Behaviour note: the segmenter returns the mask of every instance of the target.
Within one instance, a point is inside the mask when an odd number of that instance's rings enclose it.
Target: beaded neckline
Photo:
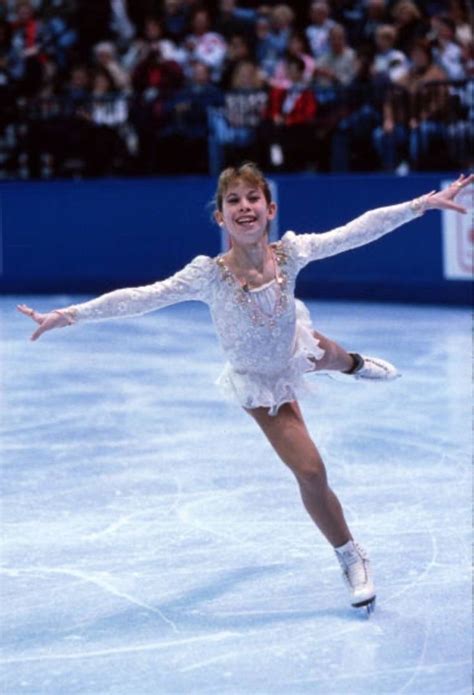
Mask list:
[[[227,266],[222,256],[216,257],[216,262],[220,269],[223,278],[229,286],[234,288],[235,292],[234,296],[236,303],[242,307],[249,315],[253,326],[266,326],[273,330],[276,327],[278,318],[283,314],[288,304],[287,284],[287,273],[285,269],[287,258],[287,254],[283,251],[281,241],[270,245],[273,252],[273,258],[275,265],[275,276],[273,280],[258,287],[249,289],[248,285],[243,285],[232,271]],[[273,309],[270,315],[263,311],[253,296],[253,291],[257,291],[276,282],[277,291],[277,295]]]

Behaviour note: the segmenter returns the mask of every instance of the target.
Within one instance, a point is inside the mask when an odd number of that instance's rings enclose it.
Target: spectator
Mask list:
[[[271,30],[270,38],[273,45],[278,56],[283,56],[287,49],[290,36],[293,30],[293,25],[295,16],[293,11],[287,4],[277,4],[272,10],[270,14]]]
[[[44,54],[56,62],[59,71],[62,75],[68,70],[77,41],[77,33],[72,24],[71,10],[67,11],[67,8],[62,7],[60,3],[51,3],[48,8],[48,3],[44,3],[43,10],[43,17],[41,29],[41,42]]]
[[[416,4],[410,0],[400,0],[392,8],[391,13],[397,32],[397,41],[395,47],[402,51],[405,55],[409,55],[413,42],[418,39],[426,36],[429,28],[425,21],[423,20],[422,15]]]
[[[391,25],[382,25],[377,28],[375,35],[376,51],[373,63],[373,74],[377,76],[385,78],[390,82],[397,82],[404,78],[407,74],[409,69],[409,63],[407,58],[404,53],[394,48],[396,41],[396,29]]]
[[[330,18],[330,11],[329,4],[324,0],[317,0],[311,3],[309,14],[310,24],[305,31],[313,56],[318,59],[329,50],[329,32],[336,23]]]
[[[453,20],[455,24],[455,41],[462,47],[469,46],[473,41],[472,18],[470,19],[467,3],[463,0],[450,0],[449,5],[449,15]]]
[[[211,112],[211,148],[213,152],[211,164],[212,170],[216,171],[226,165],[234,164],[245,159],[259,160],[260,152],[257,140],[258,128],[262,122],[267,106],[268,99],[266,90],[263,86],[262,72],[254,62],[247,60],[241,60],[234,68],[230,82],[230,89],[224,93],[224,108]]]
[[[191,33],[185,38],[185,44],[188,54],[188,62],[201,62],[205,64],[209,67],[213,81],[217,82],[220,78],[227,48],[224,38],[220,35],[210,30],[211,23],[209,12],[204,9],[197,9],[193,16],[191,23]]]
[[[361,19],[356,31],[355,43],[365,49],[375,49],[375,36],[377,28],[388,23],[388,17],[385,0],[367,0],[365,7],[365,13]]]
[[[297,170],[305,167],[315,157],[312,145],[315,141],[314,130],[314,124],[317,108],[316,101],[312,90],[308,88],[303,79],[305,68],[304,60],[292,55],[288,60],[288,76],[291,84],[287,90],[276,87],[270,88],[267,115],[267,120],[262,129],[263,135],[268,148],[268,164],[275,168],[283,168],[287,170]]]
[[[134,32],[133,37],[143,36],[146,20],[150,17],[161,16],[163,8],[160,6],[164,3],[158,3],[157,0],[128,0],[126,4],[127,13],[134,28]],[[128,39],[128,46],[132,42]]]
[[[183,72],[179,64],[175,61],[165,59],[162,54],[158,46],[153,46],[143,60],[138,63],[132,74],[132,83],[134,90],[140,94],[144,94],[147,99],[152,99],[160,94],[165,96],[182,86],[184,77]]]
[[[103,72],[107,73],[110,78],[115,91],[127,91],[130,87],[130,77],[126,70],[121,66],[117,58],[117,54],[116,49],[113,43],[104,41],[97,44],[94,48],[94,54],[97,65]],[[100,70],[98,74],[100,75]]]
[[[372,61],[372,51],[365,45],[357,51],[355,63],[355,75],[346,91],[344,111],[340,113],[340,119],[335,125],[331,140],[331,171],[367,171],[376,169],[378,165],[377,157],[373,144],[373,131],[381,124],[381,115],[385,92],[385,86],[373,72]]]
[[[92,107],[91,118],[92,122],[98,125],[111,127],[126,124],[128,117],[128,109],[127,100],[124,95],[117,91],[116,85],[110,75],[109,71],[104,69],[98,69],[95,74],[92,83]]]
[[[336,25],[331,28],[329,35],[329,48],[316,62],[316,66],[314,72],[317,86],[322,87],[347,86],[353,79],[355,72],[355,53],[353,49],[347,46],[345,29],[340,25]]]
[[[87,67],[82,64],[77,64],[72,66],[68,80],[62,90],[65,101],[71,103],[73,106],[73,110],[83,105],[85,101],[89,99],[91,86],[90,79],[90,75]]]
[[[279,59],[278,47],[273,40],[270,21],[267,16],[259,16],[256,21],[255,29],[256,33],[256,38],[255,55],[258,63],[262,70],[268,78],[273,74],[276,65]]]
[[[410,67],[407,73],[398,77],[397,82],[404,87],[413,95],[423,86],[427,84],[447,80],[447,74],[434,60],[434,52],[427,39],[419,39],[414,44],[410,53]],[[433,113],[433,107],[425,104],[422,107],[424,113],[423,118],[428,117],[430,113]]]
[[[99,68],[92,79],[91,101],[87,108],[78,114],[82,119],[82,125],[77,130],[80,134],[80,156],[84,161],[84,175],[89,176],[103,176],[118,172],[123,169],[126,151],[124,143],[119,133],[118,127],[125,124],[128,116],[127,103],[123,96],[117,95],[114,83],[108,71]]]
[[[465,71],[462,60],[462,50],[455,40],[455,23],[448,15],[437,15],[431,19],[431,23],[433,35],[433,52],[435,60],[443,69],[450,80],[462,80],[465,76]]]
[[[166,36],[178,45],[187,35],[189,31],[190,19],[190,11],[184,0],[164,0],[163,20]]]
[[[195,62],[192,66],[191,73],[186,85],[169,100],[166,106],[166,121],[157,134],[157,167],[160,172],[175,173],[188,171],[198,173],[204,173],[208,171],[208,108],[220,106],[223,102],[221,90],[211,81],[211,75],[209,67],[203,63]]]
[[[157,16],[149,15],[144,20],[142,33],[132,42],[128,50],[122,59],[122,63],[125,69],[132,73],[138,63],[146,58],[152,49],[158,49],[163,59],[173,61],[183,66],[186,61],[187,57],[186,51],[175,44],[175,42],[168,38],[164,38],[164,28],[163,23]]]
[[[264,92],[264,79],[262,74],[257,65],[252,60],[241,60],[234,68],[231,79],[230,86],[230,90],[234,91],[242,92],[246,91],[253,92],[257,91]]]
[[[182,86],[184,79],[183,71],[177,62],[163,59],[159,48],[153,47],[148,54],[136,67],[132,75],[132,84],[135,91],[139,96],[132,114],[132,121],[137,132],[139,140],[140,164],[147,173],[153,173],[156,169],[156,132],[167,124],[167,103]]]
[[[14,34],[21,38],[21,42],[23,50],[30,50],[38,47],[40,31],[40,23],[35,16],[33,6],[29,0],[20,0],[16,6],[16,18],[13,23],[13,28]]]
[[[26,96],[33,96],[39,89],[42,77],[41,62],[41,39],[40,35],[41,27],[40,23],[35,16],[31,3],[27,0],[21,0],[16,6],[17,16],[12,25],[10,73],[17,83],[19,92]]]
[[[244,34],[232,34],[229,39],[227,52],[222,71],[222,76],[220,82],[220,87],[224,90],[229,89],[233,73],[236,66],[242,61],[251,61],[253,57],[249,40]]]
[[[254,26],[256,17],[256,13],[252,10],[237,7],[236,0],[220,0],[219,5],[219,11],[215,25],[215,29],[225,40],[230,41],[231,37],[237,35],[242,36],[251,41],[254,36]]]
[[[287,55],[277,63],[272,77],[270,81],[271,86],[285,88],[289,88],[291,81],[288,75],[288,57],[295,56],[303,60],[305,67],[303,75],[303,80],[305,84],[309,85],[313,79],[313,75],[316,64],[315,60],[311,54],[305,34],[298,32],[293,32],[289,39]]]
[[[268,98],[259,69],[254,62],[247,60],[242,60],[235,66],[230,85],[230,89],[225,95],[225,112],[229,125],[234,128],[257,128],[261,122],[267,106]]]

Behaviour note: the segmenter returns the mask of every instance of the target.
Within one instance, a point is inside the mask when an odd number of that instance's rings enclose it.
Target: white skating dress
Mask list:
[[[109,319],[143,314],[181,301],[198,300],[208,304],[222,347],[228,360],[218,382],[225,393],[245,408],[268,407],[273,416],[283,403],[295,400],[304,388],[303,373],[314,370],[314,362],[324,354],[313,334],[309,313],[302,302],[294,298],[295,281],[300,270],[310,262],[367,244],[420,215],[408,202],[370,211],[341,227],[325,233],[299,234],[289,231],[279,241],[272,245],[278,269],[276,279],[257,289],[245,289],[226,267],[222,257],[199,256],[170,278],[146,286],[116,290],[89,301],[61,309],[73,322]]]

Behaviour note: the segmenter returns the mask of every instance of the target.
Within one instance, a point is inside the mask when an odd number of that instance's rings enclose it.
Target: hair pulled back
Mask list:
[[[242,181],[257,188],[261,189],[268,204],[272,203],[272,198],[269,185],[264,175],[255,163],[251,162],[245,162],[237,166],[228,167],[222,171],[218,179],[217,188],[214,200],[215,208],[221,212],[223,208],[223,199],[227,191],[232,185],[238,181]]]

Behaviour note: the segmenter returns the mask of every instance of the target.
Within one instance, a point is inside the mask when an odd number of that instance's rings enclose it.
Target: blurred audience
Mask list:
[[[388,171],[435,160],[440,134],[455,138],[460,153],[471,134],[473,63],[472,9],[466,0],[308,0],[302,3],[246,0],[74,0],[3,0],[0,4],[0,161],[17,162],[26,156],[37,175],[42,169],[42,153],[62,172],[67,162],[78,159],[88,137],[112,129],[119,138],[103,134],[116,163],[106,169],[114,172],[122,161],[134,171],[155,172],[166,158],[156,152],[176,138],[196,148],[196,170],[203,171],[209,122],[211,140],[228,149],[256,148],[263,132],[264,146],[260,156],[275,168],[315,167],[325,170],[345,170],[371,163]],[[318,142],[322,155],[301,157],[298,151],[304,138]],[[304,111],[308,117],[301,122],[305,136],[297,135],[296,121]],[[456,85],[434,89],[435,82],[457,81]],[[82,170],[93,171],[99,167],[88,161]],[[71,150],[62,157],[58,143]],[[32,137],[21,135],[31,126]],[[123,143],[127,152],[117,154]],[[183,156],[182,169],[189,165]],[[75,136],[67,131],[74,125]]]

